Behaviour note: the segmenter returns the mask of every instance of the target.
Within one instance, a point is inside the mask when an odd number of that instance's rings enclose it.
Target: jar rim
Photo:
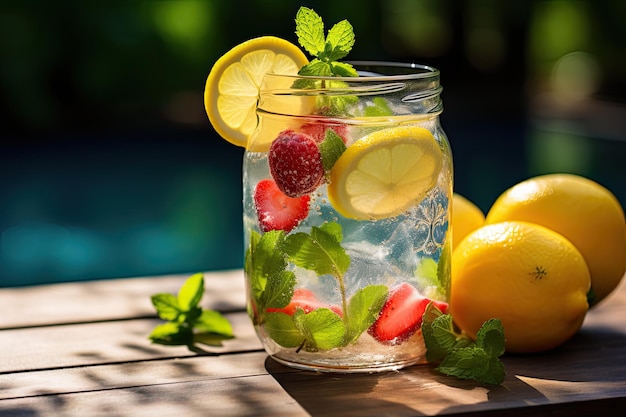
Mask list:
[[[359,74],[359,77],[314,76],[302,75],[270,74],[266,74],[266,77],[283,77],[293,79],[324,80],[335,80],[339,79],[350,83],[354,82],[391,81],[414,80],[436,78],[440,75],[440,71],[436,68],[431,66],[413,63],[386,61],[344,61],[352,65]]]

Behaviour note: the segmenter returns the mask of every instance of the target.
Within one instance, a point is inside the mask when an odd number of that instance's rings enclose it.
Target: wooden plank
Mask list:
[[[133,387],[59,394],[52,394],[0,400],[0,415],[13,416],[88,416],[92,417],[105,416],[135,417],[174,416],[196,417],[217,416],[225,417],[234,416],[277,416],[296,417],[309,415],[280,386],[271,376],[264,374],[237,378],[229,378],[217,379],[213,378],[199,379],[186,382],[169,382]]]
[[[317,415],[344,417],[371,415],[485,415],[488,411],[500,416],[505,409],[508,415],[553,415],[555,405],[568,403],[576,404],[576,412],[584,414],[599,410],[611,411],[617,405],[626,405],[624,375],[617,371],[609,375],[583,376],[565,366],[560,353],[538,360],[525,356],[506,357],[506,364],[509,374],[502,386],[485,386],[440,375],[427,366],[416,366],[397,372],[368,375],[328,375],[293,370],[268,359],[263,352],[211,357],[193,357],[171,360],[86,367],[17,374],[0,379],[1,390],[0,411],[19,411],[45,415],[101,415],[142,416],[152,413],[159,415],[203,415],[237,416],[260,415]],[[587,351],[575,350],[579,355],[588,355]],[[521,377],[519,371],[535,377]],[[574,362],[580,358],[576,355],[569,358]]]
[[[176,383],[221,379],[240,378],[267,374],[265,363],[267,356],[263,351],[214,356],[193,356],[159,360],[66,368],[61,368],[29,372],[20,372],[8,374],[0,374],[0,400],[56,394],[68,394],[155,385],[164,385]]]
[[[508,415],[566,415],[602,413],[605,417],[626,406],[626,287],[623,282],[619,290],[589,313],[582,330],[560,349],[536,355],[508,355],[504,357],[507,377],[502,386],[489,387],[440,375],[427,366],[415,366],[399,372],[369,375],[323,375],[292,370],[265,358],[245,312],[227,314],[233,324],[237,338],[212,351],[221,356],[196,356],[183,347],[166,347],[150,344],[146,336],[158,320],[150,318],[0,330],[0,415],[119,415],[123,416],[166,415],[322,415],[346,417],[368,415],[499,415],[505,408]]]
[[[512,410],[519,415],[529,412],[534,415],[551,415],[556,404],[566,404],[573,414],[587,415],[601,411],[605,414],[617,406],[626,406],[626,374],[622,371],[626,365],[626,326],[625,321],[593,323],[593,318],[615,308],[608,304],[590,312],[591,320],[574,339],[557,350],[536,355],[512,355],[503,357],[508,375],[503,385],[494,387],[481,385],[440,375],[427,366],[416,366],[398,372],[370,375],[326,375],[292,370],[274,362],[262,352],[246,354],[229,354],[213,357],[186,356],[186,352],[176,359],[108,364],[113,360],[125,360],[124,353],[100,341],[95,341],[101,350],[94,352],[95,362],[87,354],[77,362],[82,366],[26,372],[6,373],[0,376],[2,395],[0,410],[29,412],[45,415],[100,415],[110,413],[117,415],[143,416],[149,413],[198,415],[203,412],[213,415],[321,415],[346,417],[368,415],[457,415],[492,412],[496,415],[505,415],[504,410]],[[158,353],[145,350],[145,346],[141,349],[149,358],[161,358]],[[57,326],[65,334],[68,327],[80,327],[89,325]],[[242,323],[249,325],[245,314],[239,314]],[[180,348],[163,347],[163,354]],[[105,363],[97,366],[84,366],[89,362]],[[73,345],[77,342],[71,337],[66,345]]]
[[[193,354],[184,347],[167,347],[151,344],[146,337],[159,322],[159,319],[142,319],[14,329],[0,331],[0,372],[17,372],[26,370],[98,364],[111,362],[130,361],[177,356],[188,356]],[[603,349],[603,343],[614,343],[623,346],[626,350],[626,343],[621,337],[626,331],[626,303],[624,297],[626,286],[622,284],[619,291],[613,294],[604,302],[589,312],[582,332],[578,336],[584,338],[588,329],[593,328],[598,340],[589,349]],[[209,352],[220,353],[262,349],[253,330],[246,313],[226,314],[234,327],[235,339],[224,342],[224,348],[206,348]]]
[[[130,320],[18,329],[0,331],[0,373],[8,373],[56,368],[147,360],[161,358],[195,356],[184,346],[165,346],[152,344],[147,337],[153,328],[162,321],[155,319],[136,319]],[[261,345],[257,338],[247,313],[230,313],[225,315],[231,321],[236,337],[223,342],[223,347],[200,346],[208,352],[215,354],[256,350],[261,350]]]
[[[610,381],[599,376],[576,380],[559,379],[565,375],[562,369],[568,365],[564,361],[534,360],[529,357],[507,357],[505,365],[509,372],[504,383],[498,386],[482,386],[471,381],[460,380],[438,374],[430,366],[414,366],[399,372],[376,375],[313,375],[300,372],[296,373],[274,372],[280,365],[268,365],[268,369],[286,391],[312,415],[337,416],[345,417],[367,415],[468,415],[497,410],[508,410],[525,408],[526,415],[542,415],[542,407],[570,402],[587,403],[587,408],[581,411],[604,407],[604,402],[613,405],[617,402],[626,405],[625,377],[616,373]],[[542,377],[521,379],[516,373],[521,370],[532,374],[539,373]]]
[[[112,320],[131,317],[140,317],[156,314],[149,297],[156,293],[176,293],[189,275],[171,275],[166,276],[68,283],[29,287],[0,289],[0,305],[3,312],[0,316],[0,328],[8,328],[77,322]],[[205,273],[205,296],[201,306],[222,311],[243,310],[245,303],[243,270],[233,270]]]

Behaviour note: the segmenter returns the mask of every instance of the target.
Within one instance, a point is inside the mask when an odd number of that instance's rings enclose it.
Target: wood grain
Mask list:
[[[196,355],[183,346],[167,346],[152,344],[148,339],[149,332],[162,321],[156,319],[135,319],[131,320],[63,325],[0,331],[0,346],[2,357],[0,364],[0,373],[22,372],[28,370],[42,370],[56,368],[97,365],[124,362],[134,362],[153,359],[191,356]],[[232,325],[236,338],[223,341],[223,347],[215,347],[200,345],[208,354],[223,354],[262,349],[248,317],[245,313],[230,313],[225,315]]]
[[[176,293],[189,275],[172,275],[166,276],[56,284],[21,288],[6,288],[0,290],[0,328],[36,326],[64,323],[84,322],[123,319],[134,317],[155,316],[155,311],[150,300],[151,295],[157,293]],[[245,303],[244,278],[242,270],[205,272],[205,295],[202,303],[203,307],[224,311],[243,310]]]
[[[0,416],[207,416],[328,416],[333,417],[446,415],[451,416],[555,416],[622,415],[626,405],[626,281],[604,301],[590,311],[580,332],[557,350],[533,355],[505,355],[503,359],[507,373],[504,383],[498,386],[486,386],[441,375],[430,366],[414,366],[398,372],[364,375],[320,374],[295,370],[276,363],[263,351],[243,307],[243,277],[240,270],[207,275],[207,293],[203,305],[221,309],[234,326],[236,338],[224,342],[222,347],[207,347],[204,356],[193,353],[184,347],[168,347],[151,344],[146,336],[159,321],[154,315],[148,296],[156,292],[176,292],[187,276],[143,278],[0,290],[0,305],[4,312],[17,308],[11,315],[1,314],[0,343]]]

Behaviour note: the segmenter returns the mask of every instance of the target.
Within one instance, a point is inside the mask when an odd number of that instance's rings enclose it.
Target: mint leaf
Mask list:
[[[505,350],[505,340],[503,327],[501,321],[498,319],[491,319],[483,323],[477,334],[476,341],[477,346],[478,346],[484,350],[492,357],[498,357],[504,354]]]
[[[482,383],[493,384],[499,384],[503,382],[505,375],[504,367],[499,358],[504,352],[504,333],[500,319],[490,319],[482,325],[477,335],[476,342],[472,341],[465,333],[458,333],[449,314],[444,314],[436,308],[434,304],[430,303],[423,314],[422,331],[427,351],[426,356],[428,363],[439,363],[436,369],[442,373],[464,379],[472,379]]]
[[[457,377],[463,379],[472,379],[482,383],[493,384],[498,384],[502,382],[503,378],[503,368],[494,363],[493,358],[487,354],[484,350],[475,346],[471,346],[461,349],[457,349],[451,352],[442,362],[437,368],[437,370],[447,375]]]
[[[218,312],[211,310],[204,310],[198,305],[204,293],[204,276],[199,273],[187,278],[176,296],[164,293],[152,295],[151,299],[160,318],[168,322],[156,326],[147,337],[154,343],[169,345],[186,345],[191,351],[196,351],[194,343],[204,343],[218,346],[220,340],[233,337],[232,327],[226,318]]]
[[[284,307],[290,302],[293,295],[296,282],[295,274],[291,271],[287,271],[287,255],[283,247],[285,243],[285,232],[278,230],[266,232],[261,237],[256,231],[251,231],[250,245],[245,256],[244,266],[252,298],[254,302],[254,309],[248,309],[254,324],[264,323],[266,312],[267,307],[279,308]]]
[[[179,322],[183,322],[187,323],[192,328],[197,319],[201,316],[202,312],[203,311],[201,307],[195,306],[188,311],[183,314],[179,317]]]
[[[261,237],[256,231],[251,231],[250,245],[246,252],[244,263],[246,275],[254,298],[258,300],[265,289],[268,277],[279,274],[286,268],[287,264],[284,253],[281,249],[284,241],[284,232],[281,230],[275,230],[264,233]]]
[[[357,340],[361,334],[365,331],[375,322],[379,315],[380,311],[386,300],[388,292],[388,288],[384,285],[371,285],[363,288],[358,291],[351,297],[344,320],[347,320],[344,346]]]
[[[329,30],[323,55],[323,60],[333,62],[331,61],[336,61],[346,56],[352,48],[355,42],[355,37],[352,25],[347,20],[343,20],[335,25]]]
[[[203,274],[199,273],[193,275],[187,279],[179,291],[177,298],[180,309],[185,312],[189,311],[199,303],[203,295],[204,285],[204,279]]]
[[[290,259],[294,264],[303,268],[315,271],[319,275],[331,274],[336,277],[341,276],[346,272],[350,264],[350,259],[343,247],[339,244],[342,238],[340,225],[337,223],[329,223],[319,227],[312,227],[310,234],[301,232],[290,235],[286,237],[284,248]]]
[[[425,288],[430,287],[434,287],[438,286],[439,282],[437,271],[438,265],[432,258],[422,258],[419,262],[415,271],[415,275],[417,278],[421,288]]]
[[[447,315],[441,315],[430,321],[422,321],[422,330],[427,348],[427,360],[430,362],[438,362],[445,358],[447,354],[453,350],[457,341],[457,336],[453,329],[451,316]],[[427,310],[431,308],[432,304],[427,307]],[[424,317],[426,316],[427,312],[425,312]]]
[[[437,370],[447,375],[457,377],[463,379],[470,379],[475,380],[481,383],[497,385],[503,382],[505,375],[504,367],[498,359],[491,356],[484,350],[476,346],[468,346],[468,347],[452,351],[441,363],[437,368]]]
[[[318,59],[314,59],[307,64],[301,68],[298,74],[304,76],[324,76],[328,77],[333,76],[331,65]],[[314,83],[308,86],[309,89],[317,88],[318,86]]]
[[[327,172],[331,170],[335,163],[347,148],[343,141],[342,137],[335,132],[331,127],[325,130],[325,139],[320,143],[319,148],[324,169]]]
[[[380,117],[389,116],[393,115],[393,112],[384,98],[380,97],[375,97],[372,101],[373,105],[367,106],[364,110],[364,115],[367,117]]]
[[[358,77],[358,73],[351,64],[346,63],[342,62],[330,62],[330,71],[334,76],[341,77]]]
[[[267,284],[263,292],[259,297],[257,305],[259,309],[264,310],[269,307],[276,308],[281,308],[288,305],[293,295],[296,282],[295,274],[291,271],[285,271],[287,270],[268,276]]]
[[[281,346],[288,348],[298,347],[302,345],[304,341],[304,337],[299,329],[295,325],[293,317],[281,312],[267,313],[265,324],[265,329],[271,339]]]
[[[195,328],[205,333],[209,333],[226,337],[232,337],[234,336],[232,327],[230,323],[223,315],[216,311],[210,310],[203,310],[201,314],[198,318],[195,324]]]
[[[438,288],[443,289],[444,293],[440,295],[447,300],[449,298],[450,282],[451,273],[450,270],[451,266],[451,262],[448,261],[452,253],[452,246],[450,242],[444,245],[442,250],[438,261],[438,265],[437,272],[439,283]],[[451,240],[447,238],[448,242]]]
[[[298,41],[303,48],[313,56],[315,56],[324,51],[325,46],[324,29],[324,25],[321,17],[314,11],[306,7],[300,7],[296,15],[296,34],[298,38]]]
[[[320,16],[314,10],[301,6],[296,15],[296,35],[301,46],[311,55],[316,58],[300,69],[299,74],[307,76],[359,76],[350,64],[336,62],[348,54],[354,45],[355,39],[352,25],[346,20],[340,21],[329,30],[328,35],[324,38],[324,25]]]
[[[161,319],[171,321],[177,321],[181,313],[181,310],[179,306],[177,297],[172,294],[163,293],[161,294],[156,294],[151,296],[151,301],[153,305],[156,309],[158,314]]]
[[[341,317],[328,308],[320,308],[306,314],[300,309],[294,314],[293,319],[296,326],[304,337],[305,341],[305,349],[311,351],[326,350],[342,346],[345,330],[345,326]]]
[[[186,329],[181,328],[178,324],[170,322],[158,325],[157,325],[148,336],[150,340],[156,343],[168,345],[186,345],[190,339],[190,332]]]

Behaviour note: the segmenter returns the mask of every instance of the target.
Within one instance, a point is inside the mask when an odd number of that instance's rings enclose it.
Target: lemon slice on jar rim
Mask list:
[[[400,126],[374,132],[354,143],[340,156],[331,170],[328,194],[332,206],[344,217],[362,220],[376,220],[394,217],[403,213],[422,199],[436,185],[443,162],[442,152],[432,133],[426,129],[414,126]]]
[[[257,127],[258,121],[256,113],[263,77],[269,73],[291,75],[296,75],[301,67],[307,64],[308,60],[302,51],[295,45],[286,40],[272,36],[263,36],[246,41],[236,46],[219,58],[213,66],[207,78],[204,93],[204,104],[207,115],[213,127],[220,136],[232,144],[243,147],[247,146],[249,137]]]

